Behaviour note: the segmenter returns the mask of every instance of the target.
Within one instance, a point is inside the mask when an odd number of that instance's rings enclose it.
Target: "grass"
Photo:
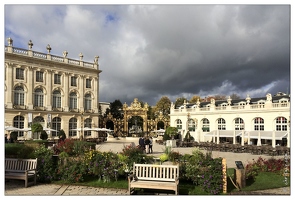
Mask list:
[[[281,175],[276,173],[266,172],[260,172],[258,176],[256,177],[255,181],[251,180],[246,180],[246,187],[242,188],[241,191],[246,192],[269,189],[284,187],[290,186],[290,177],[285,177]],[[70,185],[77,185],[93,187],[108,188],[128,189],[128,182],[127,177],[122,176],[116,181],[112,181],[106,183],[96,177],[90,176],[85,178],[84,182],[80,183],[70,183]],[[179,189],[179,195],[211,195],[208,193],[204,192],[200,186],[196,186],[190,181],[180,180]],[[229,176],[233,177],[234,172],[234,168],[229,168],[227,171],[228,176],[227,181],[227,194],[234,193],[239,193],[240,191],[234,186],[229,178]],[[135,194],[142,195],[154,193],[160,193],[173,194],[173,191],[151,190],[150,188],[149,190],[137,189]],[[54,184],[68,184],[62,181],[55,181]]]

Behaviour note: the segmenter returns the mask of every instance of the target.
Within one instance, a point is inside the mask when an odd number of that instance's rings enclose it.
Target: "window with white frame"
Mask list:
[[[244,130],[244,122],[242,118],[236,118],[235,121],[235,130]]]
[[[182,129],[182,121],[179,119],[177,119],[176,122],[176,126],[178,129]]]
[[[202,121],[202,128],[203,132],[210,132],[210,124],[208,119],[206,118],[205,117]]]
[[[77,86],[77,77],[73,76],[71,76],[71,86]]]
[[[222,118],[220,118],[216,121],[218,121],[218,130],[226,130],[226,121]]]
[[[287,122],[288,123],[286,118],[284,117],[277,117],[276,120],[276,131],[287,131],[287,124],[288,126]]]
[[[195,129],[195,121],[193,119],[189,119],[188,122],[188,127],[189,131],[193,131],[194,133]]]
[[[91,128],[92,120],[89,118],[88,118],[83,122],[85,123],[85,127]],[[84,131],[84,136],[91,136],[91,131]]]
[[[59,133],[57,132],[61,130],[61,118],[59,117],[54,117],[52,120],[52,126],[51,128],[57,131],[52,131],[52,136],[55,137],[59,135],[56,133]]]
[[[54,74],[54,84],[59,84],[60,86],[61,82],[61,75],[59,74]]]
[[[34,106],[37,107],[43,107],[44,103],[44,94],[42,89],[41,88],[37,88],[36,90],[35,88],[34,95]]]
[[[264,129],[264,119],[259,117],[258,117],[254,119],[254,130],[259,130],[263,131]]]
[[[16,88],[15,86],[14,93],[14,105],[16,105],[23,106],[24,104],[24,90],[22,86],[17,86]]]
[[[13,119],[13,126],[17,128],[23,129],[24,128],[24,124],[25,118],[23,116],[17,115],[19,116],[15,116]],[[24,136],[24,132],[22,131],[18,131],[18,137],[22,137]]]
[[[86,79],[86,88],[91,88],[91,79]]]
[[[90,94],[86,94],[84,97],[84,109],[87,110],[91,110],[91,106],[92,102],[91,95]]]
[[[36,71],[36,82],[43,82],[43,72],[41,71]]]
[[[69,136],[72,137],[77,136],[77,131],[71,129],[77,129],[77,119],[75,118],[71,118],[69,121]]]
[[[16,79],[24,80],[24,69],[20,68],[16,68]]]
[[[60,91],[56,90],[53,92],[53,98],[52,107],[55,108],[61,108],[61,95]]]
[[[69,104],[70,102],[69,107],[71,109],[77,109],[77,94],[75,92],[71,92],[70,95],[70,99]]]

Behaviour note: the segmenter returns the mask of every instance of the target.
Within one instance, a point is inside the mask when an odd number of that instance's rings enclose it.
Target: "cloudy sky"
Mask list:
[[[248,93],[252,97],[259,97],[264,96],[268,93],[275,94],[280,91],[285,93],[290,92],[290,47],[291,6],[286,4],[282,5],[232,4],[170,4],[130,4],[94,5],[84,4],[62,5],[54,4],[42,5],[32,4],[28,5],[6,4],[4,8],[4,42],[7,46],[7,38],[11,37],[14,41],[13,46],[28,49],[27,42],[31,39],[34,43],[33,50],[46,53],[47,43],[52,47],[51,53],[61,57],[64,50],[68,50],[68,57],[79,60],[79,53],[83,53],[85,62],[93,62],[94,57],[98,54],[101,72],[100,77],[100,102],[112,102],[117,99],[124,103],[130,104],[135,98],[154,106],[162,96],[168,96],[172,102],[178,97],[185,97],[189,100],[194,94],[203,97],[217,95],[224,95],[228,96],[234,93],[245,99]]]

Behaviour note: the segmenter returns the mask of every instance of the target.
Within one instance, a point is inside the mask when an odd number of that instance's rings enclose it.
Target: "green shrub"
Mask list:
[[[40,139],[43,140],[47,140],[48,139],[48,135],[46,131],[43,130],[40,135]]]
[[[35,158],[39,159],[38,160],[37,165],[37,180],[40,182],[50,182],[56,178],[55,176],[56,174],[55,172],[56,166],[54,162],[53,155],[53,151],[45,147],[45,145],[41,145],[37,148],[35,149],[34,154]]]
[[[5,157],[8,158],[18,158],[25,159],[34,158],[34,157],[33,153],[35,148],[31,146],[23,144],[17,143],[5,143]]]

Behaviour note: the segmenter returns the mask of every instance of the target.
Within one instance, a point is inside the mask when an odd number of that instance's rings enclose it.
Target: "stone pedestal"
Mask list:
[[[176,146],[176,140],[167,140],[166,142],[166,146],[169,147],[170,145],[171,148],[175,148]]]

